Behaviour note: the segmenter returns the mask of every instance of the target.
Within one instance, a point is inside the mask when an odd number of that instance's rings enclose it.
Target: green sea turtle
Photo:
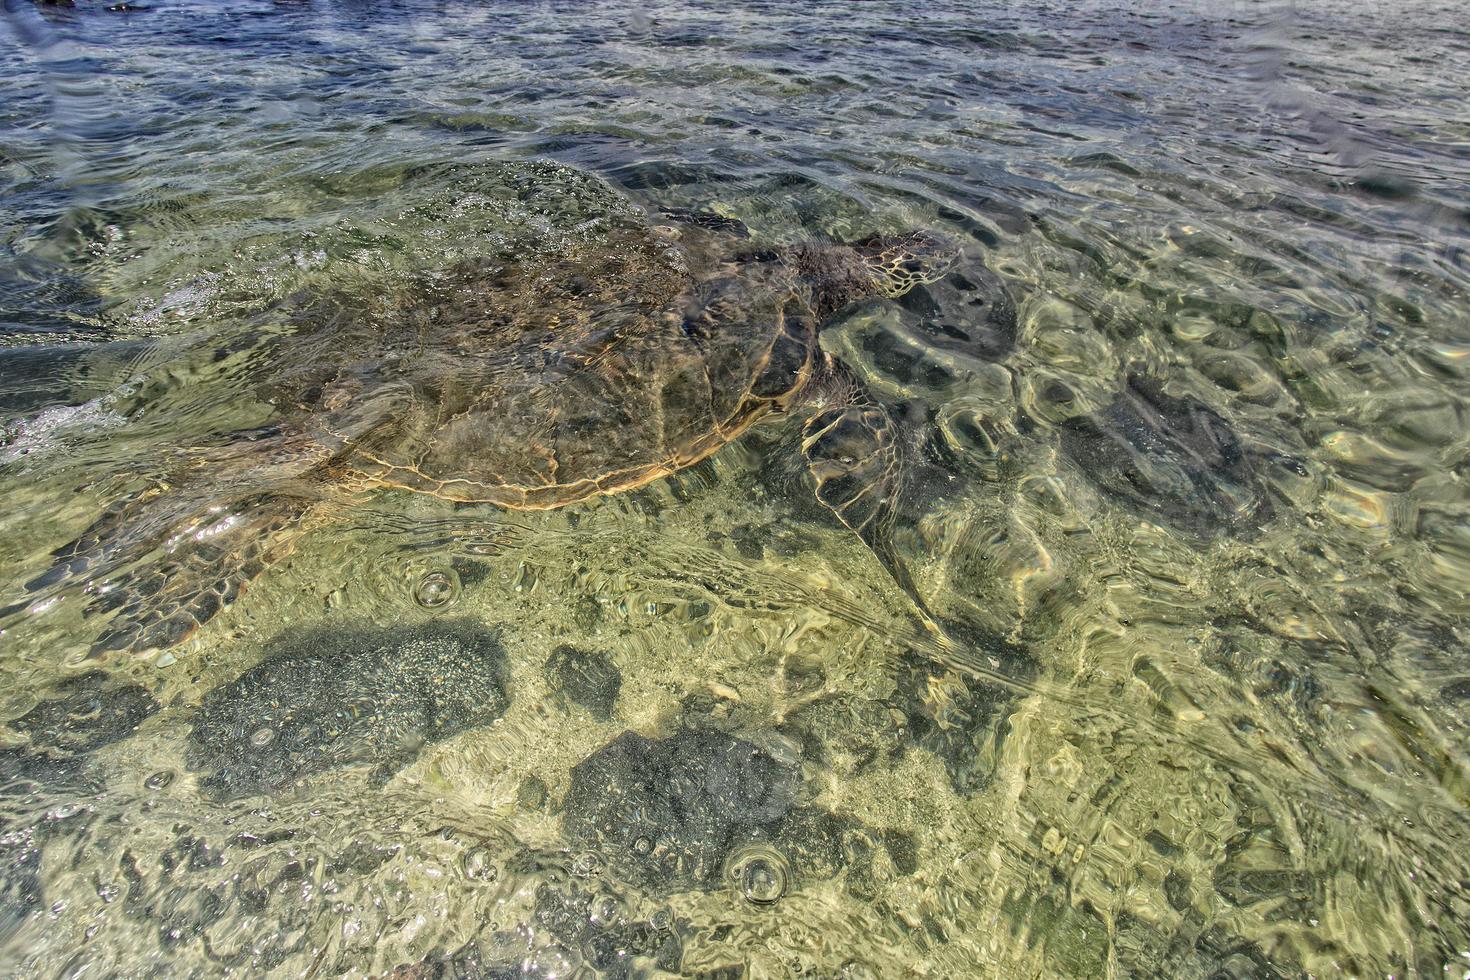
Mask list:
[[[231,434],[217,449],[197,451],[169,485],[112,506],[80,539],[54,552],[54,567],[27,584],[34,592],[84,576],[92,593],[89,610],[116,614],[93,651],[152,649],[176,644],[234,599],[244,585],[287,552],[325,499],[383,486],[512,509],[550,509],[644,485],[707,458],[765,416],[800,409],[807,413],[801,445],[819,500],[867,543],[906,592],[923,605],[889,538],[904,472],[903,447],[895,422],[854,373],[818,345],[818,330],[857,300],[895,296],[945,275],[959,254],[945,238],[921,231],[845,244],[816,242],[755,249],[742,225],[706,212],[664,212],[673,222],[637,224],[526,262],[466,263],[434,277],[410,296],[297,298],[267,313],[269,342],[240,358],[254,397],[273,406],[277,421],[265,429]]]

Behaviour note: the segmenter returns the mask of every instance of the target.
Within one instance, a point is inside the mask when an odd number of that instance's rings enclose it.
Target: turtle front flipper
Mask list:
[[[675,208],[661,208],[660,212],[662,216],[674,222],[716,232],[722,232],[741,239],[749,238],[750,234],[746,225],[737,219],[723,215],[711,209]]]
[[[285,496],[258,494],[228,502],[154,496],[137,497],[113,506],[75,541],[53,552],[53,568],[26,583],[30,593],[55,593],[78,585],[89,595],[83,615],[113,614],[112,622],[90,648],[92,657],[119,650],[135,653],[177,645],[235,600],[252,579],[291,551],[310,501]]]
[[[822,362],[822,376],[815,382],[820,406],[803,426],[802,450],[815,483],[816,497],[867,544],[900,587],[909,595],[929,625],[933,620],[892,540],[892,529],[905,475],[904,454],[899,428],[887,409],[870,396],[860,379],[842,362],[826,353]]]

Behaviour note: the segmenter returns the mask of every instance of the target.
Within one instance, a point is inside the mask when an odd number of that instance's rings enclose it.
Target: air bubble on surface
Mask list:
[[[458,574],[451,569],[435,569],[423,575],[414,586],[413,593],[416,604],[427,609],[437,609],[445,607],[453,603],[460,593],[461,586]]]
[[[144,787],[150,790],[159,790],[167,787],[174,781],[175,775],[171,770],[162,770],[151,775],[146,778],[143,783]]]
[[[790,877],[789,867],[785,858],[774,849],[766,845],[756,844],[739,849],[731,855],[726,867],[726,877],[736,892],[750,904],[758,906],[768,906],[777,902],[786,892]]]

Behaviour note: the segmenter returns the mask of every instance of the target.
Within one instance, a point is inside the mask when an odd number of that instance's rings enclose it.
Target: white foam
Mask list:
[[[78,437],[120,427],[127,419],[110,407],[119,397],[120,392],[113,392],[77,406],[50,406],[32,416],[7,423],[0,431],[0,465],[61,452]]]

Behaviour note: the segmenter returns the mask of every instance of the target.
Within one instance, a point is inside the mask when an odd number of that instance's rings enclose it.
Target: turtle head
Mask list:
[[[852,246],[862,261],[877,293],[892,298],[900,297],[918,285],[932,283],[944,277],[960,257],[961,251],[957,244],[943,236],[927,230],[917,230],[901,234],[876,236]]]

